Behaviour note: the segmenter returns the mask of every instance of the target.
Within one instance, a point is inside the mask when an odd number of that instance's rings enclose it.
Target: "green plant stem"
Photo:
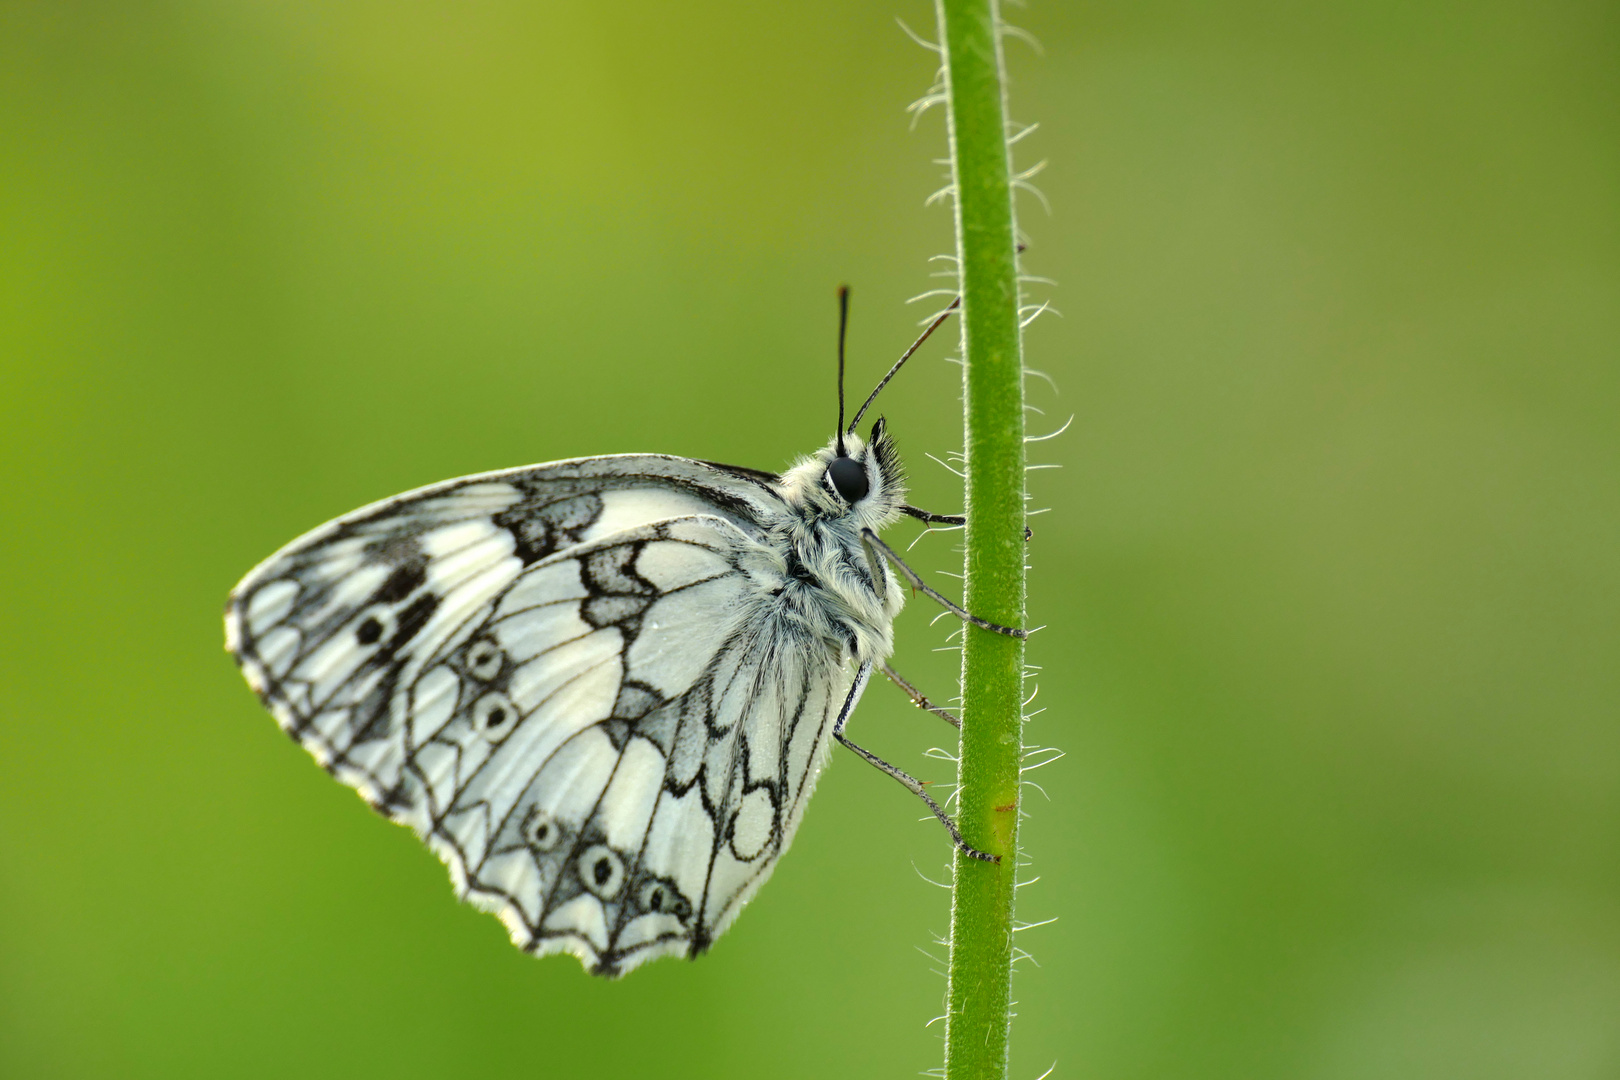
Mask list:
[[[1018,302],[1017,260],[998,10],[994,0],[936,0],[943,46],[962,296],[966,474],[966,607],[976,615],[1006,625],[1024,626],[1025,549],[1023,381]],[[946,1031],[946,1075],[957,1080],[1005,1077],[1008,1063],[1012,946],[1022,741],[1023,641],[965,626],[962,675],[963,717],[959,765],[959,825],[968,843],[1002,858],[997,865],[957,855],[955,860]]]

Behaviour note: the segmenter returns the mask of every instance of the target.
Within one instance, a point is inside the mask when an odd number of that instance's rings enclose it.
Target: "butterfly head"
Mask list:
[[[834,441],[811,457],[803,460],[782,476],[781,494],[810,521],[843,522],[856,528],[882,529],[900,516],[905,493],[903,469],[883,418],[876,420],[866,441],[856,434],[856,426],[881,390],[944,317],[936,321],[877,385],[846,429],[844,382],[849,290],[846,285],[838,289],[839,315],[837,346],[837,384],[838,420]]]
[[[896,520],[905,497],[904,472],[893,441],[887,432],[885,420],[880,418],[873,426],[867,440],[850,431],[786,471],[782,478],[783,495],[791,504],[820,520],[847,518],[858,527],[880,529]]]

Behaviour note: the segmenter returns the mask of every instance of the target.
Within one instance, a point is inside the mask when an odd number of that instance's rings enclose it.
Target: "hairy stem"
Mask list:
[[[1005,625],[1024,626],[1025,600],[1024,416],[1016,248],[998,9],[995,0],[936,0],[943,49],[962,304],[967,480],[966,607],[977,616]],[[1002,859],[995,865],[957,854],[955,858],[946,1037],[946,1075],[957,1080],[1005,1077],[1008,1059],[1013,922],[1022,741],[1021,701],[1024,642],[965,625],[962,676],[963,711],[959,774],[959,826],[968,843]]]

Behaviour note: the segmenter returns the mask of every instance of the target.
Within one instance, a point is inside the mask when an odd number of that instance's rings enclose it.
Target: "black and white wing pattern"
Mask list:
[[[233,592],[227,610],[227,646],[282,727],[380,812],[414,829],[449,866],[458,896],[501,917],[516,944],[534,953],[572,952],[594,973],[616,975],[656,956],[697,954],[728,926],[786,849],[825,755],[830,729],[853,675],[835,651],[807,648],[803,634],[770,614],[787,569],[762,536],[777,500],[766,476],[653,454],[577,460],[450,481],[359,510],[296,541],[254,570]]]

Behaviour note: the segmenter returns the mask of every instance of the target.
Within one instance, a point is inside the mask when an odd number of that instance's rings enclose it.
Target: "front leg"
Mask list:
[[[929,524],[943,524],[955,527],[965,525],[966,521],[965,515],[945,515],[935,514],[907,504],[902,504],[900,508],[902,513]],[[1033,533],[1031,528],[1026,524],[1023,537],[1027,541],[1032,539]]]
[[[964,525],[966,521],[965,516],[957,515],[945,515],[935,514],[907,504],[902,504],[900,508],[902,513],[929,524],[946,524],[956,526]]]

